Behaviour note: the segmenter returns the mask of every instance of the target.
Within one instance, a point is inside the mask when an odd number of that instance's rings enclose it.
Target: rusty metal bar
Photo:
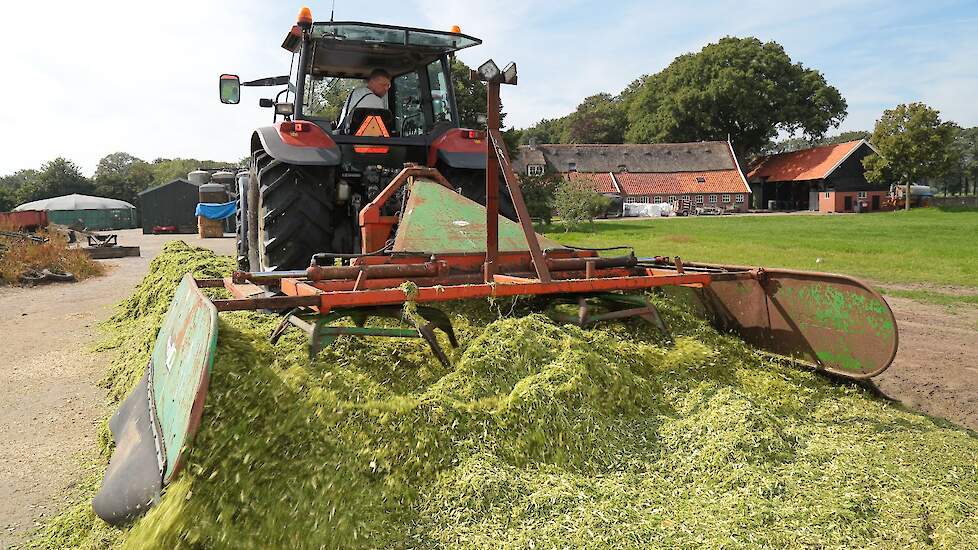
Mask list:
[[[325,280],[348,279],[406,278],[417,277],[432,277],[447,271],[447,263],[437,262],[426,262],[422,264],[385,264],[361,266],[330,266],[326,267],[316,266],[309,267],[304,274],[307,279],[314,281]]]
[[[319,305],[320,301],[317,296],[310,295],[306,296],[277,296],[258,298],[217,299],[211,300],[218,311],[236,311],[266,309],[290,309],[298,307],[310,307]]]
[[[315,287],[328,292],[336,291],[371,290],[390,288],[397,288],[406,280],[401,278],[391,279],[376,279],[360,281],[359,285],[348,279],[340,280],[318,281],[313,283]],[[428,287],[443,286],[447,288],[456,285],[467,285],[484,283],[483,273],[454,273],[446,276],[410,279],[420,287]],[[597,271],[594,278],[618,278],[634,276],[636,273],[632,270],[624,268],[612,268]],[[529,280],[539,282],[535,277],[535,273],[527,271],[523,271],[494,276],[494,281],[505,281],[507,277],[515,279]],[[584,271],[558,271],[553,273],[555,280],[568,280],[585,279],[586,275]],[[665,275],[674,275],[673,271]]]
[[[593,268],[630,267],[637,265],[637,259],[633,256],[622,256],[618,257],[578,258],[548,259],[544,262],[551,271],[573,270],[586,270],[588,265],[593,265]]]
[[[687,274],[683,275],[637,276],[590,279],[580,279],[520,284],[483,284],[419,287],[414,300],[420,303],[523,295],[572,294],[599,292],[637,290],[672,285],[708,286],[712,280],[708,274]],[[408,299],[405,293],[401,288],[365,289],[354,291],[336,291],[324,292],[312,284],[286,278],[282,283],[282,290],[288,294],[319,296],[319,311],[328,311],[337,307],[357,307],[400,304]]]
[[[498,256],[498,226],[499,204],[499,160],[496,154],[493,142],[491,138],[486,140],[486,164],[485,177],[486,205],[486,228],[487,236],[485,260],[483,270],[484,280],[488,283],[496,272],[496,264]],[[501,123],[499,111],[500,97],[500,85],[498,81],[487,83],[487,129],[491,132],[493,128],[498,129]]]
[[[497,125],[488,127],[488,132],[494,151],[494,156],[502,172],[504,181],[509,191],[521,225],[538,278],[544,282],[549,282],[551,277],[524,201],[519,183],[513,171],[504,141]]]

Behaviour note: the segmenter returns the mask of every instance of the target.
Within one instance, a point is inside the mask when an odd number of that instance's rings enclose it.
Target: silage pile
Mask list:
[[[342,339],[310,365],[305,355],[305,337],[294,331],[273,347],[266,339],[277,318],[256,313],[222,314],[218,350],[202,427],[187,469],[151,513],[124,532],[102,526],[83,503],[53,520],[34,542],[40,545],[123,546],[135,548],[483,548],[760,547],[978,547],[978,438],[975,434],[880,401],[857,387],[831,383],[811,373],[763,359],[734,338],[721,336],[671,303],[660,303],[677,341],[667,346],[641,323],[615,324],[592,330],[557,325],[522,304],[455,304],[450,311],[462,344],[453,356],[453,369],[444,369],[419,341]],[[126,350],[106,380],[113,396],[121,399],[142,372],[160,319],[183,271],[214,276],[231,269],[231,260],[175,242],[154,262],[149,276],[112,322],[120,336],[112,344]]]

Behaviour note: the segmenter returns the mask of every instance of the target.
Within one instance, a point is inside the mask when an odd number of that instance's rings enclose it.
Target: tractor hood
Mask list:
[[[440,31],[358,22],[318,22],[313,24],[311,33],[316,42],[314,52],[306,71],[316,76],[326,75],[353,78],[366,78],[373,68],[384,68],[396,76],[438,58],[443,55],[481,44],[481,40],[461,33]],[[296,52],[301,44],[293,30],[282,45],[285,49]]]

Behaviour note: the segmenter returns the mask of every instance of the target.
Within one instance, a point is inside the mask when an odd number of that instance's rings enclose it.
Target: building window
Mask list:
[[[655,196],[654,198],[654,202],[657,203],[662,203],[663,201],[662,196]]]
[[[695,198],[695,203],[700,205],[704,203],[704,199],[703,195],[696,195]]]
[[[831,198],[831,191],[827,191],[824,193],[824,197],[827,198]]]
[[[576,162],[568,162],[568,172],[575,172],[577,171]]]
[[[706,182],[706,181],[705,177],[699,176],[697,178],[696,176],[696,181],[701,184]]]
[[[675,196],[669,196],[668,198],[668,202],[673,203],[677,201],[677,197]]]
[[[627,167],[626,165],[622,164],[621,164],[617,166],[617,172],[623,172],[621,173],[628,172]]]
[[[862,199],[864,199],[868,197],[868,193],[865,191],[859,191],[857,194],[857,198]]]
[[[627,197],[625,197],[624,202],[627,203],[636,203],[637,201],[635,197],[629,196]]]
[[[739,204],[745,202],[745,198],[743,194],[738,194],[736,195],[735,196],[735,202]]]
[[[532,164],[527,166],[527,176],[542,176],[544,173],[544,166],[537,164]]]
[[[729,194],[726,194],[722,195],[722,202],[725,203],[730,203],[731,201],[731,197]]]
[[[684,202],[689,202],[691,199],[689,195],[684,195],[680,197],[680,200]]]
[[[641,198],[641,202],[645,203],[649,203],[649,196],[642,196]]]
[[[718,203],[717,202],[717,195],[709,195],[709,197],[708,202],[712,204]]]

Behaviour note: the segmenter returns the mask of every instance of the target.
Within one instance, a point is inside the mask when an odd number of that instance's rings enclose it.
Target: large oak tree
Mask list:
[[[832,127],[837,127],[846,115],[847,106],[839,91],[828,84],[821,73],[793,62],[781,46],[774,42],[763,43],[756,38],[727,37],[696,52],[679,56],[664,70],[647,78],[629,93],[627,141],[641,143],[731,139],[738,154],[744,156],[758,152],[781,131],[790,134],[801,132],[812,140],[820,138]]]

